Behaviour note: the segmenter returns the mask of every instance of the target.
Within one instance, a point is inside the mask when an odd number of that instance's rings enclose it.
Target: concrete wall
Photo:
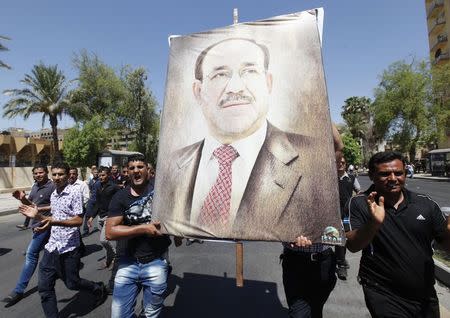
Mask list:
[[[30,188],[34,182],[32,174],[32,167],[0,167],[0,193],[2,189],[3,190],[22,188]],[[90,172],[90,168],[86,168],[86,180],[89,176]],[[50,171],[50,166],[48,167],[49,173],[49,178],[51,178]],[[79,176],[81,180],[81,172],[78,168]]]
[[[31,187],[34,181],[32,175],[32,167],[0,167],[0,189],[22,188],[26,188]]]

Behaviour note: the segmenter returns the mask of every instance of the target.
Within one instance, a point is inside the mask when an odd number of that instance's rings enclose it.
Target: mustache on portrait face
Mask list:
[[[224,97],[226,98],[221,99],[219,103],[219,107],[223,107],[229,103],[237,102],[238,103],[242,102],[245,103],[250,103],[254,102],[254,98],[250,96],[240,93],[229,93]]]

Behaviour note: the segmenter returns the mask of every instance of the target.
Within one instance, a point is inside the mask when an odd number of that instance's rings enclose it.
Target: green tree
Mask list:
[[[343,134],[342,136],[342,140],[344,144],[343,154],[346,161],[349,165],[352,164],[361,165],[362,163],[362,158],[360,145],[356,139],[354,138],[349,134]]]
[[[366,97],[353,96],[345,100],[345,104],[342,107],[343,110],[341,114],[351,134],[357,141],[361,140],[363,148],[364,164],[368,161],[373,152],[377,143],[381,139],[375,128],[374,123],[374,114],[371,100]]]
[[[4,68],[11,69],[11,67],[7,64],[1,60],[0,61],[0,68]],[[0,51],[8,51],[9,49],[5,46],[0,43]],[[8,37],[4,36],[0,35],[0,40],[12,40]]]
[[[88,121],[93,115],[100,115],[108,128],[120,128],[123,123],[121,119],[117,117],[118,109],[123,108],[127,95],[127,90],[124,82],[119,75],[117,75],[114,69],[102,62],[96,54],[89,54],[85,51],[83,51],[74,57],[73,61],[74,65],[78,71],[78,86],[70,93],[70,99],[73,104],[81,105],[85,108],[78,108],[87,110],[74,114],[75,118],[82,122]]]
[[[147,74],[144,68],[138,68],[128,72],[125,77],[125,81],[128,92],[127,100],[120,116],[125,120],[127,128],[131,131],[135,132],[136,138],[129,149],[138,151],[144,154],[151,163],[156,164],[157,150],[159,138],[159,116],[156,112],[156,108],[157,104],[155,99],[145,85],[147,78]]]
[[[371,115],[370,110],[371,100],[366,97],[362,97],[352,96],[354,97],[347,98],[344,103],[345,103],[342,107],[343,110],[341,114],[349,129],[351,133],[354,138],[365,138],[368,130],[368,125],[370,121]]]
[[[67,132],[65,136],[63,150],[65,160],[69,163],[70,166],[79,167],[85,167],[90,165],[94,162],[96,162],[96,155],[105,148],[107,141],[108,134],[103,126],[103,122],[100,116],[96,115],[88,121],[82,126],[78,124]]]
[[[30,74],[26,74],[22,82],[27,88],[15,89],[6,89],[3,94],[13,97],[4,105],[4,117],[11,118],[18,116],[23,116],[26,120],[31,114],[38,113],[42,113],[42,126],[48,116],[52,131],[53,151],[55,158],[59,158],[60,154],[58,142],[58,134],[57,130],[58,124],[58,115],[61,119],[63,113],[70,114],[71,106],[69,102],[66,98],[66,94],[68,83],[62,71],[58,70],[57,65],[51,66],[47,66],[42,63],[34,66]]]
[[[429,136],[430,126],[429,90],[431,81],[429,70],[425,62],[413,62],[409,64],[404,61],[400,61],[392,64],[382,73],[380,83],[375,90],[374,112],[376,129],[387,139],[392,141],[393,145],[401,152],[409,153],[409,160],[414,161],[416,150],[419,145],[426,143],[426,137]]]

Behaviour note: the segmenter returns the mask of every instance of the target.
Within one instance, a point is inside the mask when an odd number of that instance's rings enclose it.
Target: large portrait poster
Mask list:
[[[178,236],[217,239],[279,241],[294,241],[297,236],[304,235],[316,242],[343,243],[339,210],[337,178],[327,94],[323,68],[317,9],[248,23],[242,23],[205,32],[170,38],[170,54],[162,119],[156,177],[154,209],[154,219],[162,222],[163,232]]]

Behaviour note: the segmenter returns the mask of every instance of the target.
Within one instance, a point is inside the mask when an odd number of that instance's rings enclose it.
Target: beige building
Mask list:
[[[425,3],[427,22],[430,53],[430,61],[432,66],[439,65],[450,62],[450,46],[449,42],[450,28],[450,0],[426,0]],[[446,141],[439,144],[439,148],[450,148],[450,126],[447,129],[447,137]]]
[[[448,63],[450,56],[448,36],[450,33],[450,0],[425,0],[427,21],[430,55],[430,60],[433,66],[443,63]]]

